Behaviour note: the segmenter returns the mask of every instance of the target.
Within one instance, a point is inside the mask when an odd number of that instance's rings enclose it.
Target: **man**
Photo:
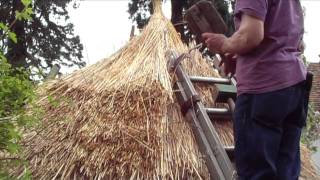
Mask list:
[[[302,128],[305,124],[306,116],[306,91],[304,87],[306,76],[306,70],[300,58],[299,45],[303,36],[303,14],[299,0],[236,0],[235,15],[236,32],[229,38],[221,34],[206,33],[202,35],[210,51],[226,55],[226,66],[227,73],[233,71],[232,66],[233,61],[231,57],[237,56],[236,65],[236,74],[238,95],[236,106],[234,121],[235,145],[235,153],[237,170],[240,180],[293,180],[298,179],[300,172],[300,156],[299,143]]]

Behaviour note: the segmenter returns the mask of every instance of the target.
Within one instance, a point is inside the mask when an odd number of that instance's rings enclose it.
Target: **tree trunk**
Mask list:
[[[183,20],[183,10],[185,3],[186,5],[186,0],[171,0],[171,6],[172,8],[171,13],[172,11],[171,17],[171,21],[175,26],[175,28],[180,35],[181,35],[181,39],[185,42],[187,42],[187,38],[185,34],[184,26],[183,24],[175,25],[175,24],[181,23]]]
[[[25,27],[25,21],[21,21],[17,20],[13,25],[11,30],[16,34],[18,42],[16,43],[10,40],[8,40],[8,50],[6,56],[8,60],[8,61],[12,66],[13,67],[22,67],[26,68],[27,66],[26,58],[27,50],[24,39],[26,35],[24,25]],[[12,23],[15,19],[15,11],[19,11],[23,10],[24,7],[20,0],[13,0],[13,3],[11,13],[10,23]]]

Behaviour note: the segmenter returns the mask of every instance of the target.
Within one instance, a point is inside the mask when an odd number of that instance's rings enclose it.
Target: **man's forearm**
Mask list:
[[[221,48],[222,52],[226,53],[239,54],[243,54],[248,52],[260,44],[263,39],[264,35],[263,26],[263,22],[256,19],[252,17],[244,15],[242,23],[238,31],[234,33],[231,37],[226,39],[223,44]]]
[[[248,52],[254,47],[257,45],[250,42],[245,34],[242,34],[238,32],[237,31],[234,35],[229,38],[228,37],[222,46],[222,52],[226,53],[237,54],[244,54]]]

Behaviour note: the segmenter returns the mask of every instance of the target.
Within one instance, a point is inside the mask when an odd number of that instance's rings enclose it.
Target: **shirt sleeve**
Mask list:
[[[243,13],[248,15],[253,16],[263,21],[265,21],[266,16],[268,9],[268,0],[238,0],[236,1],[235,12],[235,17],[240,18],[242,14]]]

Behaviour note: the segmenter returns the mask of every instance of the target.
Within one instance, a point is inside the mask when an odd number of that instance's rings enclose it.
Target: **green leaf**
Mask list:
[[[32,1],[30,0],[21,0],[22,4],[26,7],[30,5]]]
[[[8,32],[8,35],[11,40],[15,43],[17,43],[17,38],[15,33],[13,32]]]
[[[20,139],[20,133],[13,127],[14,128],[9,128],[8,130],[9,132],[8,133],[10,136],[12,140],[16,140]]]
[[[5,30],[3,31],[8,31],[9,28],[4,24],[5,23],[0,22],[0,29]]]
[[[31,7],[27,7],[29,8],[25,8],[23,12],[22,11],[23,19],[27,20],[31,20],[32,19],[31,15],[33,14],[33,11]]]
[[[19,152],[19,148],[20,148],[18,144],[10,142],[7,144],[6,150],[7,149],[9,153],[14,154],[18,153]]]
[[[24,168],[24,172],[22,178],[21,176],[21,180],[31,180],[32,179],[32,175],[30,170],[25,166]]]
[[[29,15],[33,14],[33,9],[30,7],[29,7],[25,9],[25,13]]]
[[[3,65],[1,64],[7,62],[7,60],[5,56],[0,52],[0,55],[1,65]]]
[[[21,20],[23,19],[23,14],[21,12],[17,11],[15,11],[15,15],[16,19]]]

